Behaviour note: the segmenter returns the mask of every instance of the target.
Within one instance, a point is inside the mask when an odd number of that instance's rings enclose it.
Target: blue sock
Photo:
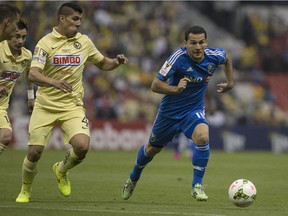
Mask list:
[[[202,180],[208,163],[210,152],[209,144],[205,144],[203,145],[196,145],[194,149],[194,155],[193,153],[192,163],[194,167],[194,171],[193,169],[194,174],[193,178],[192,187],[194,187],[196,183],[202,184]]]
[[[145,149],[145,145],[144,145],[142,146],[141,146],[138,152],[138,153],[134,167],[131,173],[130,174],[130,179],[133,181],[138,181],[140,178],[142,172],[144,168],[153,158],[154,157],[147,157],[146,154]]]

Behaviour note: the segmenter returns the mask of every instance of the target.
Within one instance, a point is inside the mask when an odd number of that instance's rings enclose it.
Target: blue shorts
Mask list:
[[[183,132],[187,138],[191,139],[192,137],[193,132],[195,128],[198,124],[203,123],[208,124],[205,118],[205,114],[203,110],[197,110],[193,112],[188,114],[185,118],[178,120],[173,119],[169,119],[158,114],[153,125],[151,134],[150,135],[149,142],[152,146],[161,148],[165,146],[172,140],[175,135],[181,132]]]

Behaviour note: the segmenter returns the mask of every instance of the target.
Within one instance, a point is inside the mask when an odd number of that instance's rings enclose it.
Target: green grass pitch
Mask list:
[[[120,216],[124,215],[139,216],[231,216],[239,215],[260,216],[288,216],[288,159],[287,154],[274,154],[267,152],[253,152],[227,153],[216,151],[212,151],[204,181],[206,192],[209,197],[208,202],[198,202],[191,197],[190,193],[191,189],[192,167],[190,160],[184,154],[178,162],[172,159],[173,152],[168,150],[161,152],[145,169],[132,197],[125,202],[121,197],[121,189],[128,176],[136,157],[136,152],[112,151],[90,151],[84,162],[70,171],[70,179],[72,187],[72,193],[70,197],[62,197],[58,190],[56,180],[52,170],[52,165],[64,157],[64,150],[45,150],[38,165],[38,173],[34,181],[32,198],[30,203],[16,203],[15,200],[20,190],[21,184],[21,170],[22,162],[26,152],[8,149],[5,153],[0,156],[0,216],[79,216],[93,216]],[[247,178],[255,184],[257,189],[257,198],[254,204],[246,208],[237,208],[228,200],[228,188],[231,183],[238,178]]]

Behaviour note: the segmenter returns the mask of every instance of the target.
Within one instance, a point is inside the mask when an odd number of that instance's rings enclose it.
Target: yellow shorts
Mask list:
[[[73,110],[60,112],[61,111],[53,111],[38,107],[34,107],[31,117],[29,125],[29,138],[28,145],[41,145],[45,146],[49,144],[53,129],[56,124],[59,125],[63,134],[64,141],[65,145],[69,143],[72,137],[78,134],[85,134],[90,137],[89,122],[85,115],[85,109],[82,107],[77,107]]]
[[[10,121],[6,110],[0,110],[0,128],[6,128],[11,130],[12,132],[12,129]]]

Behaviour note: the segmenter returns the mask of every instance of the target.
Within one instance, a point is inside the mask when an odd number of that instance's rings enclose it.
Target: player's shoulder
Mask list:
[[[90,37],[88,35],[80,33],[79,31],[76,36],[75,36],[78,42],[79,41],[83,43],[88,42],[92,43],[92,41]]]
[[[172,65],[178,60],[181,59],[181,58],[186,56],[187,52],[187,48],[183,47],[181,47],[175,50],[174,51],[168,58],[167,61],[168,62]]]
[[[22,55],[28,58],[28,59],[32,59],[32,52],[28,49],[24,47],[21,48],[22,54]]]
[[[204,51],[207,56],[221,56],[225,57],[226,53],[225,49],[223,48],[206,48]]]

